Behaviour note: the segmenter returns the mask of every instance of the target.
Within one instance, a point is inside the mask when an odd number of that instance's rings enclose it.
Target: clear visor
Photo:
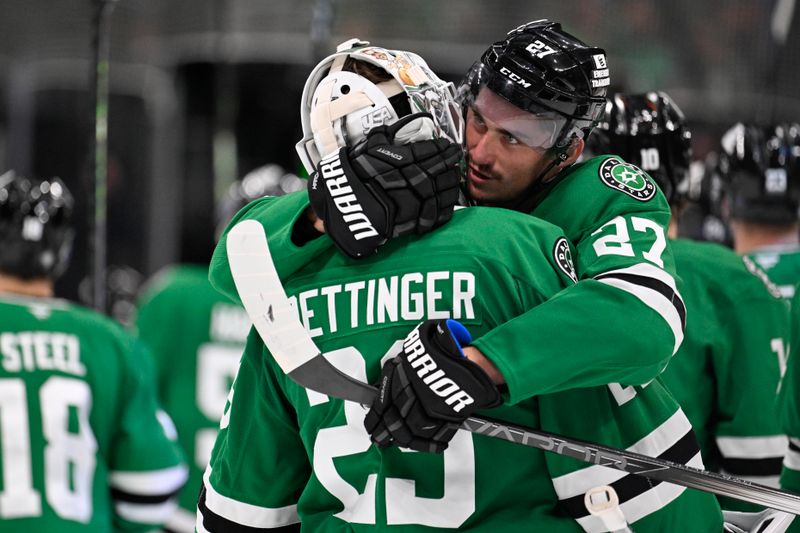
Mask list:
[[[527,146],[538,149],[548,149],[553,147],[557,141],[561,130],[566,126],[568,119],[556,112],[543,108],[532,111],[525,111],[512,104],[483,85],[471,105],[472,109],[480,115],[484,120],[492,123],[498,128],[503,130]]]

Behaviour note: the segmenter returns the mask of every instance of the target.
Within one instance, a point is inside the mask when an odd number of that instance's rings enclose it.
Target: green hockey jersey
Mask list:
[[[175,496],[186,480],[186,471],[170,419],[158,409],[149,358],[143,346],[115,323],[97,313],[60,300],[16,297],[0,294],[0,463],[2,467],[2,487],[0,491],[0,532],[51,532],[148,531],[160,525],[175,508]]]
[[[580,280],[575,289],[527,312],[516,320],[499,326],[476,341],[475,345],[495,363],[506,378],[511,399],[515,402],[534,395],[587,386],[605,385],[606,374],[594,372],[595,367],[613,370],[612,381],[627,384],[646,384],[661,372],[682,341],[686,318],[684,305],[676,288],[674,260],[666,236],[670,213],[666,199],[646,173],[614,156],[599,156],[573,166],[559,174],[533,214],[559,227],[576,247],[576,270]],[[277,266],[280,277],[292,274],[332,246],[330,239],[317,238],[299,247],[292,240],[293,227],[309,205],[306,193],[301,191],[278,198],[269,198],[251,203],[232,220],[231,225],[244,218],[258,218],[270,239],[273,256],[280,258]],[[224,236],[212,259],[211,268],[215,287],[232,299],[239,299],[226,264]],[[565,340],[553,332],[569,333],[569,349],[574,358],[564,359]]]
[[[697,433],[707,468],[778,488],[782,460],[789,442],[779,424],[775,400],[781,373],[785,369],[789,319],[788,305],[777,289],[748,257],[742,257],[721,245],[679,239],[671,241],[689,318],[683,344],[662,376],[665,383],[681,404]],[[727,509],[756,510],[746,504],[726,500],[723,506]]]
[[[622,512],[639,531],[719,531],[723,524],[715,497],[507,442],[459,431],[444,454],[424,454],[396,448],[379,449],[372,445],[362,423],[367,409],[302,388],[283,375],[255,332],[251,333],[204,482],[199,508],[197,531],[227,531],[244,525],[264,531],[300,522],[304,531],[501,531],[602,532],[608,529],[583,506],[584,493],[597,485],[613,485],[620,496]],[[456,318],[479,337],[500,324],[514,321],[552,297],[568,297],[574,289],[569,245],[557,228],[527,215],[500,209],[471,208],[457,211],[448,226],[427,235],[401,238],[386,244],[377,256],[357,261],[349,260],[320,238],[311,245],[319,248],[305,266],[298,266],[283,280],[302,322],[335,367],[361,380],[375,382],[385,358],[393,355],[412,326],[426,318]],[[687,418],[657,378],[644,387],[612,383],[618,369],[597,367],[588,380],[603,384],[518,399],[507,395],[505,405],[491,411],[494,418],[701,467],[700,451]],[[209,275],[213,283],[223,285],[231,277],[226,263],[223,236]],[[592,354],[570,350],[570,331],[553,330],[548,335],[563,338],[559,360],[581,359],[585,365]],[[236,217],[260,219],[277,199],[258,202]],[[287,270],[287,263],[272,250],[280,269]],[[522,358],[530,345],[518,347]]]
[[[800,280],[800,248],[796,245],[777,245],[760,248],[747,254],[760,267],[779,288],[784,298],[791,299],[794,294],[796,285]]]
[[[789,437],[789,448],[784,458],[781,479],[781,487],[795,492],[800,493],[800,355],[797,350],[800,345],[800,292],[795,291],[791,304],[790,349],[786,371],[781,386],[779,397],[779,402],[782,428]],[[800,526],[796,529],[800,532]]]
[[[207,267],[192,265],[181,265],[166,269],[157,275],[146,288],[139,302],[136,324],[140,338],[147,344],[155,359],[159,397],[163,407],[173,420],[177,429],[179,442],[190,462],[189,479],[179,496],[179,508],[165,524],[171,531],[191,533],[194,529],[196,505],[200,484],[215,440],[226,399],[236,372],[250,325],[250,321],[243,309],[215,291],[208,281]]]

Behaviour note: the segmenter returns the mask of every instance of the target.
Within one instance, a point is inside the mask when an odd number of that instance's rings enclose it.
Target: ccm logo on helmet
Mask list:
[[[460,412],[465,406],[474,403],[474,399],[449,378],[445,374],[426,351],[419,337],[419,331],[416,327],[404,341],[404,349],[407,359],[416,371],[418,377],[438,396],[444,398],[445,403],[453,407],[454,412]]]
[[[529,88],[531,85],[531,83],[526,81],[519,75],[511,71],[506,67],[501,67],[500,72],[514,82],[521,85],[526,88]]]
[[[347,178],[341,168],[341,163],[337,152],[320,161],[320,173],[330,193],[337,210],[343,215],[343,220],[356,240],[359,240],[379,235],[366,215],[348,183]],[[311,184],[316,187],[316,183]]]

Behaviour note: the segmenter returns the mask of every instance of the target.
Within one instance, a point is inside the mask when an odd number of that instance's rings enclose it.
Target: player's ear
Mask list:
[[[567,167],[571,165],[579,158],[583,151],[585,147],[585,142],[583,138],[573,137],[570,146],[567,151],[567,158],[558,165],[561,167]]]

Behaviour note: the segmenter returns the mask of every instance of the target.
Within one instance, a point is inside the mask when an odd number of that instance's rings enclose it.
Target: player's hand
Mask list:
[[[433,123],[429,114],[419,113],[405,117],[390,125],[373,128],[362,142],[351,148],[343,148],[320,161],[318,168],[308,181],[308,192],[312,208],[324,225],[326,232],[341,251],[351,258],[366,257],[376,252],[378,247],[391,238],[412,233],[425,233],[446,222],[451,218],[459,194],[459,178],[458,167],[463,155],[461,147],[444,139],[433,139]]]
[[[378,385],[378,393],[365,419],[365,427],[374,443],[380,447],[394,445],[429,452],[441,452],[445,450],[462,421],[478,410],[495,407],[501,403],[500,393],[485,372],[477,365],[464,357],[460,347],[471,342],[470,334],[459,322],[452,320],[427,320],[418,325],[404,340],[401,353],[384,365]]]

